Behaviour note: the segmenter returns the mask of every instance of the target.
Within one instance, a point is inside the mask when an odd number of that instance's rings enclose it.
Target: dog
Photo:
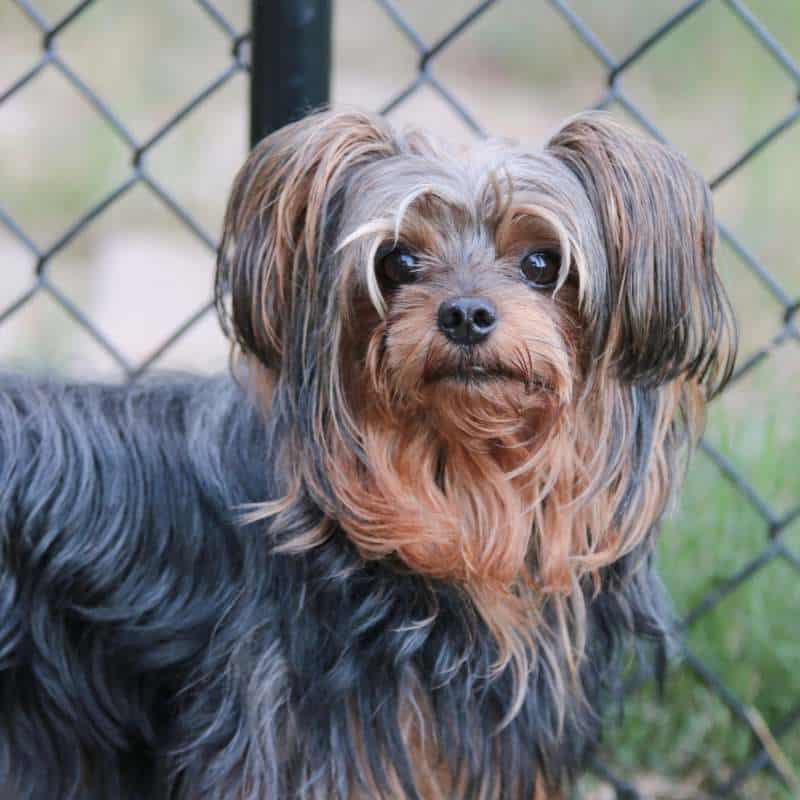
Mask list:
[[[397,131],[381,117],[358,111],[321,111],[272,133],[255,148],[235,180],[225,219],[215,290],[220,318],[237,354],[231,374],[220,377],[157,377],[124,386],[72,384],[7,375],[0,380],[0,775],[9,797],[210,800],[364,798],[517,800],[564,797],[599,741],[604,707],[615,698],[629,652],[662,663],[671,635],[670,612],[652,560],[656,534],[703,423],[704,407],[731,374],[736,345],[735,321],[713,263],[714,225],[709,189],[681,156],[594,113],[568,120],[540,152],[495,140],[458,150],[419,130]]]

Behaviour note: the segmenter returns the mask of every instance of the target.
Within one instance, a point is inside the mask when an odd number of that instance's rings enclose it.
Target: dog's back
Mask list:
[[[92,791],[108,797],[156,797],[158,768],[151,754],[165,751],[174,738],[179,698],[206,655],[215,629],[235,603],[244,558],[231,521],[237,505],[248,498],[246,483],[253,471],[262,430],[231,380],[171,379],[130,387],[70,386],[7,376],[0,379],[0,691],[3,707],[0,753],[5,770],[24,777],[14,797],[87,797],[86,776],[91,776]]]

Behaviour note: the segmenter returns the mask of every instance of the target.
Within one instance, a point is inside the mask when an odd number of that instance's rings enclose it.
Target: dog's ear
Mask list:
[[[712,203],[707,185],[680,155],[654,141],[640,138],[601,114],[584,114],[569,121],[550,141],[547,149],[569,168],[579,180],[595,213],[607,261],[607,274],[593,276],[594,284],[603,288],[589,310],[592,333],[591,356],[595,361],[607,355],[623,381],[660,383],[682,375],[699,380],[710,395],[726,380],[732,367],[736,335],[731,309],[713,262],[715,230]]]
[[[360,165],[395,153],[391,130],[379,117],[360,112],[326,112],[316,113],[272,133],[256,146],[235,178],[227,209],[217,265],[215,296],[223,327],[244,351],[269,369],[280,370],[288,335],[301,339],[316,310],[308,304],[324,287],[320,285],[322,266],[333,247],[337,221],[349,177]]]

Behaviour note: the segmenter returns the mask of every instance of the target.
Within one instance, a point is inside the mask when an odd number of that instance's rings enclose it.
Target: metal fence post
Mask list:
[[[302,116],[310,110],[328,102],[330,79],[332,0],[252,0],[251,111],[250,137],[252,146],[270,132]]]

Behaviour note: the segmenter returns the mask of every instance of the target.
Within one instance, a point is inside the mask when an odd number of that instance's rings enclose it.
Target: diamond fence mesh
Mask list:
[[[137,185],[145,186],[181,224],[213,255],[216,249],[216,239],[172,194],[149,169],[148,160],[161,141],[177,126],[181,125],[194,111],[248,66],[243,48],[249,34],[238,32],[213,3],[197,0],[196,5],[210,17],[230,46],[230,62],[199,91],[144,137],[134,135],[130,127],[113,109],[113,104],[92,89],[87,78],[73,70],[59,52],[59,41],[96,0],[84,0],[74,5],[55,21],[46,19],[36,4],[25,0],[13,0],[40,33],[42,49],[31,66],[0,92],[0,105],[9,101],[29,86],[43,70],[57,70],[80,98],[88,103],[129,152],[129,171],[97,201],[75,218],[47,244],[41,244],[35,230],[28,230],[6,209],[0,206],[0,221],[27,252],[34,265],[28,286],[0,311],[0,323],[9,319],[40,293],[46,293],[104,350],[130,380],[149,368],[193,326],[213,308],[210,298],[182,320],[176,320],[176,328],[148,355],[134,364],[113,342],[107,332],[101,329],[68,295],[51,276],[49,266],[59,254],[87,229],[89,225]]]
[[[188,125],[227,85],[250,70],[249,4],[188,0],[180,4],[179,15],[203,15],[210,29],[205,33],[223,55],[199,87],[174,107],[162,110],[160,120],[141,135],[118,109],[114,97],[96,90],[97,72],[74,68],[60,46],[91,9],[114,0],[84,0],[79,3],[11,0],[32,38],[25,54],[29,62],[13,75],[0,75],[0,130],[9,133],[2,111],[31,89],[45,72],[58,72],[75,102],[87,104],[110,136],[125,150],[126,169],[46,240],[37,224],[37,208],[18,212],[19,196],[0,190],[0,230],[5,229],[4,270],[24,270],[24,282],[0,286],[0,341],[11,322],[44,294],[100,348],[126,379],[133,379],[160,362],[210,315],[210,277],[217,235],[159,175],[157,152],[174,131]],[[727,683],[725,656],[713,656],[692,637],[734,595],[779,564],[785,566],[762,590],[787,594],[800,577],[800,554],[787,533],[800,518],[800,486],[795,477],[775,500],[753,472],[753,459],[738,458],[736,432],[702,441],[697,459],[706,459],[716,482],[726,482],[758,529],[741,547],[739,560],[714,573],[681,609],[682,646],[681,677],[725,707],[724,724],[747,733],[748,747],[721,757],[691,789],[644,789],[634,766],[619,767],[614,748],[606,745],[592,769],[602,789],[584,787],[585,792],[615,793],[618,798],[699,796],[732,797],[800,796],[798,746],[784,744],[800,732],[800,696],[792,690],[779,691],[781,702],[766,715]],[[145,190],[199,248],[193,282],[201,286],[201,300],[192,308],[176,311],[168,329],[146,352],[133,359],[116,341],[113,318],[103,325],[58,275],[58,259],[137,187]],[[734,19],[750,43],[772,61],[785,80],[775,107],[781,110],[773,121],[757,125],[751,140],[707,180],[718,197],[764,152],[776,146],[800,118],[800,65],[782,42],[786,31],[772,30],[745,4],[736,0],[694,0],[688,3],[656,4],[660,21],[649,23],[625,49],[610,46],[592,23],[598,16],[586,3],[552,0],[523,9],[532,47],[539,21],[549,14],[548,31],[558,19],[565,42],[571,35],[596,59],[592,71],[603,87],[595,100],[596,107],[617,111],[661,141],[667,141],[650,110],[652,97],[638,95],[640,84],[628,78],[653,51],[695,24],[698,15],[711,6]],[[508,3],[501,0],[443,3],[437,14],[447,18],[439,37],[427,39],[404,3],[387,0],[342,1],[343,25],[365,27],[349,37],[370,37],[369,23],[360,15],[380,13],[413,55],[415,65],[408,80],[396,83],[377,107],[389,116],[403,110],[422,90],[430,90],[471,136],[486,136],[480,108],[472,107],[439,73],[439,61],[489,15],[500,21]],[[732,270],[746,270],[769,298],[757,308],[752,347],[742,358],[724,397],[735,395],[755,375],[760,382],[765,365],[780,373],[800,343],[800,296],[787,277],[786,260],[797,256],[772,248],[768,259],[722,219],[718,236]],[[800,662],[799,628],[789,625],[783,641],[759,639],[780,668],[772,675],[797,672]],[[268,83],[279,69],[271,50],[256,73],[263,85],[254,85],[253,97],[277,90]],[[723,636],[758,637],[757,621],[726,616]],[[316,69],[324,69],[325,57],[308,41],[293,53],[318,62]],[[300,25],[303,13],[327,8],[326,2],[287,4]],[[233,163],[244,158],[244,136],[235,145],[223,135],[221,148],[233,151]],[[797,413],[796,372],[783,385],[795,394],[782,408]],[[717,130],[699,123],[693,136],[715,142]],[[207,128],[205,136],[219,136],[231,123],[228,117]],[[258,29],[252,39],[275,45],[275,35]],[[156,4],[133,13],[158,17],[164,11]],[[641,694],[646,679],[632,678],[630,695]],[[777,454],[771,466],[782,470],[798,463],[793,455],[778,465]],[[670,680],[656,708],[671,703]],[[753,681],[772,680],[752,665]],[[3,355],[16,355],[13,341],[2,349]],[[616,3],[608,3],[604,15],[614,18]],[[800,157],[795,151],[785,166],[790,170]],[[73,206],[66,197],[61,210],[71,215]],[[147,306],[141,307],[141,325],[147,326]],[[753,402],[751,393],[743,390],[741,403]],[[95,40],[89,35],[80,40],[89,49]],[[283,44],[292,51],[291,27]],[[147,49],[149,42],[136,40],[135,47]],[[181,66],[195,71],[196,59]],[[769,778],[753,785],[753,775]],[[259,26],[271,24],[263,14]]]

